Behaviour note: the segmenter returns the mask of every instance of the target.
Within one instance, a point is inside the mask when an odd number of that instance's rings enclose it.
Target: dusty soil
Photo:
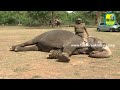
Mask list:
[[[99,38],[103,40],[109,44],[113,44],[116,46],[110,48],[113,53],[113,56],[109,58],[100,59],[92,58],[88,57],[88,55],[75,55],[70,57],[71,61],[68,63],[56,62],[56,59],[52,59],[52,60],[46,58],[49,53],[37,51],[17,52],[15,52],[9,51],[9,47],[13,45],[15,45],[31,39],[36,36],[45,32],[56,29],[60,29],[58,28],[54,28],[54,29],[49,28],[43,29],[45,28],[38,28],[18,27],[9,27],[1,26],[0,29],[0,54],[0,78],[3,79],[113,79],[120,78],[120,40],[119,42],[120,37],[120,33],[118,32],[98,32],[97,33],[96,28],[87,28],[91,36],[94,36]],[[73,28],[65,27],[67,28],[59,28],[61,29],[69,30],[69,31],[73,32]]]

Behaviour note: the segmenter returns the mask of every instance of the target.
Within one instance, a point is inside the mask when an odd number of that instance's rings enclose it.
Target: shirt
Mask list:
[[[85,33],[84,32],[85,25],[83,24],[77,24],[73,27],[75,28],[75,32]]]

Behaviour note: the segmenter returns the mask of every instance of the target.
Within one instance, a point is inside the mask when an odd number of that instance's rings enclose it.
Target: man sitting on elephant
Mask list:
[[[82,19],[80,18],[78,18],[76,22],[76,25],[74,26],[75,34],[79,36],[86,42],[87,42],[84,35],[84,32],[86,32],[88,38],[89,36],[89,35],[86,28],[84,24],[82,24]]]

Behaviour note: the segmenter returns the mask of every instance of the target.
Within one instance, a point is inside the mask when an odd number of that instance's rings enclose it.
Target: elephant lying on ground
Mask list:
[[[88,43],[84,43],[82,39],[80,37],[69,31],[63,30],[51,30],[53,31],[49,31],[37,36],[38,37],[33,38],[33,39],[21,44],[13,46],[10,49],[10,51],[16,51],[14,52],[23,51],[39,51],[50,52],[49,57],[47,58],[52,59],[59,59],[56,61],[66,62],[70,61],[69,57],[72,55],[84,54],[88,54],[90,56],[88,57],[101,58],[106,58],[111,56],[112,54],[112,53],[107,45],[101,40],[97,38],[92,37],[88,37],[87,39]]]

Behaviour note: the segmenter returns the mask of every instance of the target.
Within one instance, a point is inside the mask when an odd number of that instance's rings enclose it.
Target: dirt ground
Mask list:
[[[70,57],[71,61],[68,63],[56,62],[56,59],[52,59],[52,60],[46,58],[48,55],[48,53],[44,52],[37,51],[17,52],[15,52],[9,51],[9,47],[29,40],[38,35],[51,30],[57,29],[68,30],[72,32],[73,32],[73,28],[68,27],[64,28],[53,28],[55,29],[49,28],[51,29],[47,28],[38,28],[18,27],[10,27],[1,26],[0,29],[0,75],[0,79],[116,79],[120,78],[120,40],[119,42],[120,36],[120,32],[98,32],[97,33],[96,28],[87,28],[91,36],[94,36],[99,38],[103,40],[109,44],[113,44],[116,46],[110,48],[113,54],[110,58],[99,59],[93,58],[88,57],[88,55],[75,55]]]

